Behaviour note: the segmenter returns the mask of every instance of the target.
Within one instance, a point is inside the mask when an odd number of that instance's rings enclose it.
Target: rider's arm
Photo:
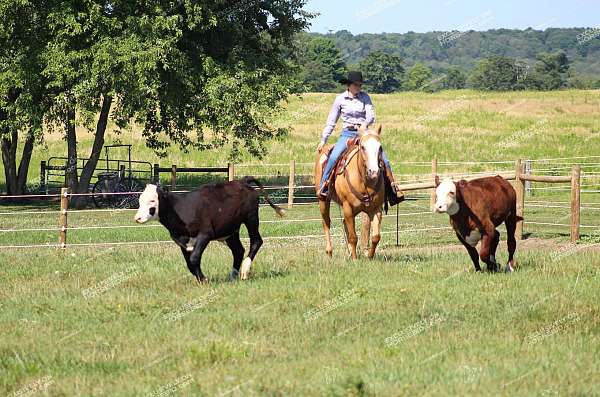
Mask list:
[[[337,97],[332,107],[330,112],[324,129],[322,133],[321,142],[326,143],[329,137],[332,133],[339,118],[341,113],[341,106],[342,102],[340,101],[340,97]]]
[[[375,121],[375,113],[373,104],[369,95],[365,93],[365,100],[364,98],[365,106],[365,123],[367,127],[374,123]]]

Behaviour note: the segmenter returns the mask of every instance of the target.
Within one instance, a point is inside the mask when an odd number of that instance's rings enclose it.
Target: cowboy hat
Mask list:
[[[338,81],[342,84],[349,84],[353,83],[360,84],[364,84],[364,81],[362,73],[357,71],[351,71],[350,73],[349,71],[347,78],[343,78]]]

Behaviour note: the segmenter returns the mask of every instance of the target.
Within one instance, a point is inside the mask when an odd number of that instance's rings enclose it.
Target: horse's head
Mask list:
[[[380,158],[382,150],[381,141],[381,132],[382,128],[381,124],[375,131],[362,128],[359,129],[360,137],[359,143],[360,145],[360,154],[366,169],[366,176],[368,180],[373,182],[377,181],[380,175]]]

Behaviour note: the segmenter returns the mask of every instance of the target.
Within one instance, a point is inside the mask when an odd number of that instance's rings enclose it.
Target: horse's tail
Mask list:
[[[277,205],[273,203],[263,186],[258,180],[251,176],[247,176],[243,178],[242,179],[243,182],[249,185],[253,183],[256,185],[267,202],[276,212],[282,218],[285,214],[285,210]]]

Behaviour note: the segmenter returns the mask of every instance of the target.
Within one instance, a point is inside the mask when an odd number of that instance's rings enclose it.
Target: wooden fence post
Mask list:
[[[62,250],[66,249],[67,235],[67,216],[69,203],[68,188],[61,188],[60,210],[59,219],[59,245]]]
[[[153,166],[153,172],[152,179],[154,183],[154,184],[158,184],[160,179],[159,177],[160,175],[159,168],[159,164],[156,164],[156,162]]]
[[[46,161],[41,161],[40,166],[40,193],[44,194],[48,193],[46,191],[46,182],[45,184],[46,178]]]
[[[524,174],[529,175],[533,174],[532,173],[532,164],[531,160],[525,160],[524,165]],[[525,195],[527,196],[531,196],[532,194],[531,181],[525,181],[524,185],[525,191]]]
[[[177,167],[176,165],[172,165],[171,172],[171,191],[173,191],[176,189],[177,173]]]
[[[228,163],[228,179],[229,181],[233,181],[235,179],[235,175],[234,164],[232,163]]]
[[[522,167],[522,163],[519,158],[515,163],[515,180],[516,202],[516,215],[522,218],[524,213],[524,196],[525,191],[524,186],[524,181],[520,178],[523,171]],[[516,240],[522,240],[523,232],[523,220],[517,222],[515,236]]]
[[[578,164],[572,167],[571,194],[571,242],[574,243],[580,238],[580,182],[581,168]]]
[[[436,194],[436,190],[434,187],[431,191],[430,206],[431,211],[435,210]],[[437,175],[437,159],[433,159],[431,165],[432,173],[432,175],[434,182]]]
[[[288,186],[288,208],[292,209],[294,201],[295,177],[295,160],[291,160],[290,163],[289,188]]]

